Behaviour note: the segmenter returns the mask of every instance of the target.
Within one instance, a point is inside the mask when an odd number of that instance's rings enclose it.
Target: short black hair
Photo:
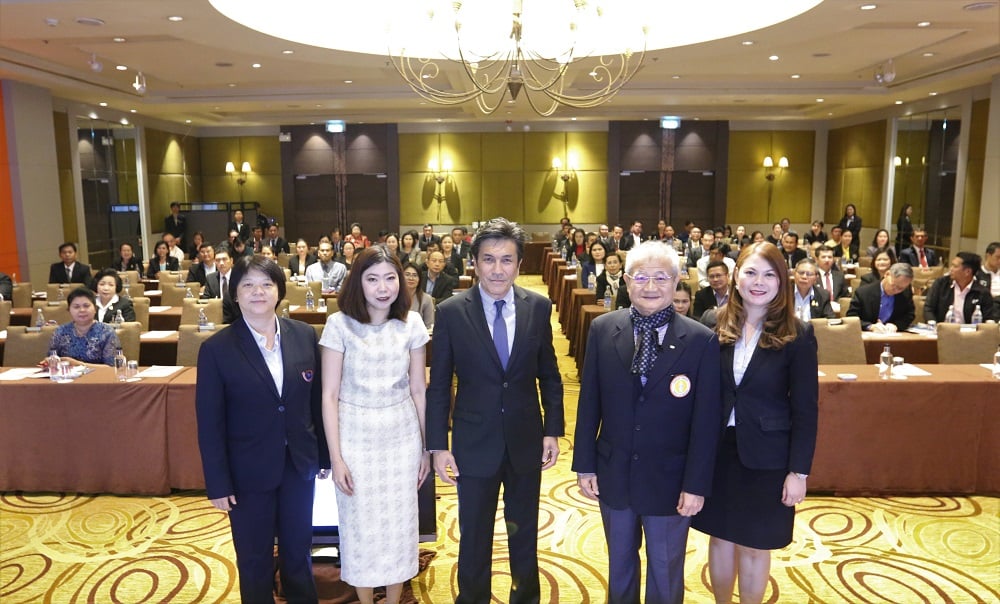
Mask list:
[[[706,267],[706,275],[713,268],[718,267],[722,267],[728,275],[729,273],[729,267],[722,261],[713,261],[708,263]]]
[[[110,268],[106,268],[97,273],[92,280],[91,285],[91,289],[96,292],[97,288],[98,282],[105,277],[110,276],[114,278],[116,285],[116,293],[121,293],[123,286],[123,282],[116,269]]]
[[[73,242],[64,242],[59,246],[58,251],[60,255],[64,248],[68,247],[72,248],[74,252],[78,252],[77,244]]]
[[[278,288],[278,298],[275,308],[276,310],[286,295],[286,284],[284,271],[274,260],[261,256],[255,255],[253,256],[242,256],[235,261],[231,273],[228,285],[231,299],[235,302],[237,298],[238,286],[241,281],[251,269],[257,270],[263,273],[272,280]]]
[[[1000,242],[994,241],[987,245],[985,252],[987,255],[991,255],[995,253],[997,249],[1000,249]]]
[[[69,293],[66,299],[67,307],[69,307],[76,298],[85,297],[90,300],[96,307],[96,294],[90,289],[81,285]]]
[[[169,206],[171,209],[175,207],[180,208],[180,203],[175,201],[173,202],[171,202]]]
[[[981,257],[977,254],[970,252],[960,252],[955,255],[962,260],[963,267],[970,269],[973,274],[973,276],[981,270]]]
[[[471,248],[471,255],[478,261],[479,250],[482,242],[489,240],[509,240],[515,242],[517,254],[519,262],[523,257],[524,246],[528,236],[520,225],[503,217],[497,217],[483,223],[477,231],[473,240]]]

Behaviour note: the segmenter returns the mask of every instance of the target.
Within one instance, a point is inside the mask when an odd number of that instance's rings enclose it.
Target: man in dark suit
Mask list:
[[[452,236],[455,246],[454,250],[463,260],[467,260],[470,257],[471,243],[468,239],[468,229],[462,226],[452,228]]]
[[[926,229],[919,227],[915,228],[911,238],[912,242],[912,246],[903,250],[900,254],[899,261],[907,263],[914,267],[933,267],[938,265],[939,261],[936,252],[932,249],[924,247],[928,239]]]
[[[251,236],[251,230],[248,224],[244,223],[244,214],[242,210],[235,210],[233,214],[233,222],[230,222],[229,231],[236,231],[238,237],[245,242],[249,240]]]
[[[438,303],[452,296],[454,290],[458,285],[458,280],[454,277],[444,272],[446,262],[443,253],[439,250],[434,250],[428,254],[423,269],[425,273],[425,281],[426,293],[430,295]]]
[[[640,575],[639,548],[645,537],[647,557],[645,602],[681,603],[684,593],[684,562],[690,517],[698,513],[711,487],[722,413],[720,390],[720,347],[713,331],[673,311],[672,300],[679,274],[679,258],[669,245],[649,241],[633,249],[627,257],[626,281],[632,303],[632,310],[619,310],[596,318],[591,327],[581,381],[572,469],[578,473],[578,483],[584,495],[599,501],[609,556],[608,601],[614,603],[640,602]]]
[[[817,284],[824,289],[830,294],[831,301],[836,301],[840,298],[849,296],[848,287],[844,279],[844,274],[837,267],[834,260],[835,256],[833,248],[822,244],[816,251],[818,276],[817,274]]]
[[[994,306],[1000,305],[1000,242],[994,241],[987,245],[980,270],[977,272],[976,277],[978,283],[988,290],[993,298]]]
[[[798,247],[799,241],[798,234],[794,231],[789,231],[782,236],[780,250],[791,273],[800,261],[806,259],[807,255],[806,251]]]
[[[913,322],[915,315],[915,308],[912,297],[911,283],[913,278],[912,268],[907,263],[896,263],[889,268],[880,282],[867,284],[858,288],[851,300],[850,307],[847,312],[847,316],[856,316],[860,318],[862,330],[880,333],[891,333],[908,329]]]
[[[814,318],[822,318],[831,319],[836,317],[831,305],[830,295],[824,289],[816,286],[817,274],[817,267],[811,259],[806,258],[798,262],[794,269],[794,275],[795,287],[793,300],[796,314],[804,323]]]
[[[436,313],[430,383],[427,393],[427,449],[432,451],[435,470],[442,480],[457,487],[459,510],[458,604],[485,604],[491,601],[491,573],[493,533],[499,488],[503,485],[505,518],[508,528],[511,592],[505,602],[519,604],[540,602],[540,590],[537,557],[537,534],[541,471],[554,466],[559,454],[558,438],[564,434],[562,383],[553,348],[551,326],[551,303],[547,298],[515,286],[527,235],[517,224],[498,217],[483,224],[474,238],[472,252],[479,284],[440,304]],[[457,374],[458,383],[452,412],[452,380]],[[452,427],[451,449],[448,442],[449,422]]]
[[[274,311],[285,292],[284,273],[275,263],[253,257],[241,259],[232,274],[237,283],[253,283],[248,296],[266,303],[245,306],[244,318],[206,340],[199,351],[196,396],[198,438],[208,497],[215,508],[229,513],[243,602],[273,602],[274,565],[273,548],[277,536],[282,587],[289,602],[317,602],[317,595],[311,566],[312,518],[315,477],[331,465],[321,417],[321,375],[317,335],[310,325],[276,317]]]
[[[207,283],[207,276],[217,271],[217,267],[215,263],[215,251],[213,245],[208,243],[203,243],[199,249],[199,262],[190,267],[187,280],[197,282],[204,288]]]
[[[439,236],[435,235],[433,231],[433,226],[430,224],[425,224],[423,227],[421,236],[419,238],[418,244],[422,252],[423,251],[427,251],[428,245],[432,243],[440,245],[441,240]]]
[[[995,306],[989,290],[973,278],[981,268],[981,260],[977,253],[959,252],[951,261],[948,274],[935,280],[931,286],[925,299],[924,320],[930,322],[944,322],[949,306],[954,306],[954,312],[959,316],[955,321],[967,324],[972,323],[972,316],[978,304],[983,321],[1000,320],[1000,309]]]
[[[180,214],[180,202],[171,202],[170,207],[170,215],[164,219],[164,233],[169,233],[178,241],[177,245],[183,247],[183,243],[186,242],[186,216]]]
[[[720,307],[729,300],[729,267],[724,261],[719,260],[708,263],[706,270],[710,287],[698,289],[695,295],[693,312],[692,316],[696,319],[700,319],[707,310]]]
[[[618,244],[620,250],[627,251],[639,245],[642,240],[642,222],[636,219],[632,224],[630,232],[623,237]]]
[[[275,255],[282,253],[288,254],[290,251],[288,241],[278,235],[278,228],[277,224],[271,224],[268,228],[268,233],[264,243],[269,246]]]
[[[90,288],[92,278],[90,265],[77,262],[77,245],[72,242],[65,242],[59,246],[60,262],[53,263],[50,267],[48,283],[80,283]]]
[[[13,293],[13,283],[10,276],[0,271],[0,297],[4,301],[11,301]]]
[[[207,275],[202,298],[221,298],[223,302],[223,324],[231,324],[239,315],[239,309],[233,301],[230,294],[230,282],[233,265],[229,250],[221,247],[215,254],[215,261],[216,271]]]

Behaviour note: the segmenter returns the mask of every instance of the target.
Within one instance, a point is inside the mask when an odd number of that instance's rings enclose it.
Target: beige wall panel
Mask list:
[[[504,133],[482,133],[482,163],[486,171],[519,172],[524,169],[524,136],[520,133]]]
[[[767,215],[767,182],[763,175],[762,168],[730,170],[728,177],[727,205],[726,222],[734,224],[743,223],[749,224],[770,222]]]
[[[444,166],[446,162],[450,160],[452,165],[452,172],[476,172],[484,169],[482,162],[482,142],[480,133],[442,133],[439,137],[439,157],[440,165]]]
[[[401,173],[412,172],[418,172],[423,173],[427,171],[429,161],[438,157],[438,134],[399,134],[399,161]]]
[[[524,170],[529,171],[551,170],[553,157],[559,157],[565,167],[567,162],[566,148],[566,134],[561,132],[529,132],[524,134]]]
[[[583,171],[605,171],[608,165],[607,144],[607,132],[567,132],[566,138],[567,153],[571,155],[575,154],[578,162],[578,170]],[[602,188],[607,188],[605,183]]]
[[[770,223],[786,216],[794,223],[811,222],[810,209],[812,193],[812,171],[815,135],[813,131],[735,131],[730,133],[728,186],[727,195],[727,223],[744,222]],[[775,167],[770,213],[767,208],[768,188],[762,159],[770,154],[776,163],[783,156],[789,158],[790,168],[783,170]]]
[[[974,238],[978,237],[980,214],[982,203],[982,195],[985,166],[986,142],[988,129],[989,99],[973,102],[971,121],[969,133],[970,137],[965,186],[965,199],[963,212],[961,233],[963,237]]]
[[[482,176],[482,203],[479,215],[471,220],[486,220],[498,216],[502,216],[515,221],[524,222],[525,210],[524,212],[525,203],[523,183],[524,174],[519,172],[485,172]]]

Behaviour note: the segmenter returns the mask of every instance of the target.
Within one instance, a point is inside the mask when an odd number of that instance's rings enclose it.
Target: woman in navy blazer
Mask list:
[[[317,594],[311,567],[312,517],[315,478],[321,469],[329,469],[330,463],[321,416],[321,386],[317,336],[312,327],[301,322],[277,317],[274,311],[285,294],[284,271],[274,262],[262,257],[240,257],[232,270],[229,285],[232,300],[239,305],[242,317],[204,342],[199,352],[196,404],[199,443],[208,497],[214,507],[229,513],[243,602],[273,602],[273,545],[277,536],[282,587],[289,602],[317,602]]]
[[[738,259],[728,303],[719,309],[717,330],[722,348],[722,387],[724,435],[717,458],[712,489],[701,513],[695,517],[691,526],[711,536],[709,548],[709,574],[716,601],[731,601],[735,580],[739,580],[740,602],[761,602],[768,584],[771,550],[786,546],[792,539],[795,506],[803,501],[815,446],[818,410],[817,345],[811,326],[801,322],[795,317],[792,287],[782,255],[774,245],[764,242],[745,247]]]

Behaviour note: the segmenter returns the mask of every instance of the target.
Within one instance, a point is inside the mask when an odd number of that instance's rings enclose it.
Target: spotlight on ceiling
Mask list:
[[[97,58],[96,53],[93,53],[87,63],[91,70],[98,73],[103,70],[103,65]]]

